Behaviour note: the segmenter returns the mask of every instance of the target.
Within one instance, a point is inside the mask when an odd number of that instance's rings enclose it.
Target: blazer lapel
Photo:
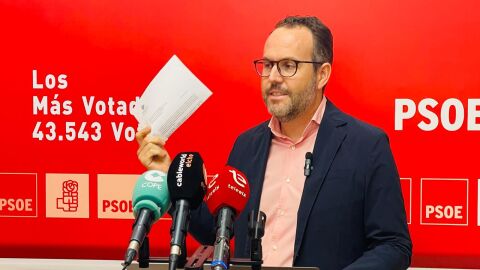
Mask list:
[[[344,128],[346,121],[342,118],[343,114],[331,103],[327,101],[325,113],[319,128],[313,152],[313,167],[312,174],[306,178],[302,196],[297,216],[297,225],[294,252],[294,263],[298,253],[304,234],[308,220],[310,214],[318,193],[322,186],[326,175],[339,148],[346,136],[346,129]]]
[[[258,141],[256,154],[252,160],[253,164],[258,164],[254,167],[259,169],[253,171],[252,174],[254,175],[253,180],[250,187],[250,192],[251,200],[249,200],[252,204],[250,209],[255,209],[255,212],[259,210],[261,194],[263,186],[264,179],[268,157],[270,149],[272,134],[269,128],[265,124],[265,128],[261,131],[263,132],[258,136]]]
[[[261,194],[263,188],[264,178],[271,143],[272,135],[270,130],[267,125],[268,124],[264,124],[264,128],[257,134],[255,134],[256,139],[254,145],[255,149],[255,153],[252,157],[251,162],[256,165],[251,167],[246,173],[249,180],[250,186],[250,198],[243,212],[249,214],[251,210],[259,211],[260,202]],[[243,253],[248,256],[250,248],[250,243],[247,242],[244,246]],[[247,226],[247,223],[244,224]]]

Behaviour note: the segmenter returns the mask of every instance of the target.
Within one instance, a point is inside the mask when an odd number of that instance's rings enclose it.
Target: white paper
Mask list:
[[[212,93],[180,60],[175,54],[171,58],[150,83],[133,109],[132,113],[139,123],[139,129],[148,125],[152,127],[152,134],[160,137],[165,140],[197,110],[206,100]]]

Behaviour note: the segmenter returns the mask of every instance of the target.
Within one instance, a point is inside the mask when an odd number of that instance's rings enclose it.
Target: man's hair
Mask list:
[[[309,16],[305,17],[297,16],[289,16],[284,19],[280,21],[276,24],[275,29],[283,27],[289,28],[298,27],[305,27],[311,31],[313,38],[313,43],[314,47],[313,54],[313,61],[323,62],[327,62],[332,64],[333,60],[333,37],[329,28],[320,21],[317,17]],[[315,68],[317,67],[315,64]]]

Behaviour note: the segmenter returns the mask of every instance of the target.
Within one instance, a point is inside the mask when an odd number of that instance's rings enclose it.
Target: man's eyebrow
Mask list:
[[[300,60],[295,57],[284,57],[280,59],[276,60],[273,60],[267,57],[263,57],[262,60],[275,61],[288,60],[301,61],[303,60]]]

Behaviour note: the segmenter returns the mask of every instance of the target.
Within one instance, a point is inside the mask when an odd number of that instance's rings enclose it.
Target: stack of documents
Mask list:
[[[173,132],[189,118],[206,100],[212,93],[180,60],[175,54],[171,58],[150,83],[135,106],[132,113],[139,123],[139,128],[143,128],[150,125],[152,129],[152,134],[158,136],[166,141]]]

